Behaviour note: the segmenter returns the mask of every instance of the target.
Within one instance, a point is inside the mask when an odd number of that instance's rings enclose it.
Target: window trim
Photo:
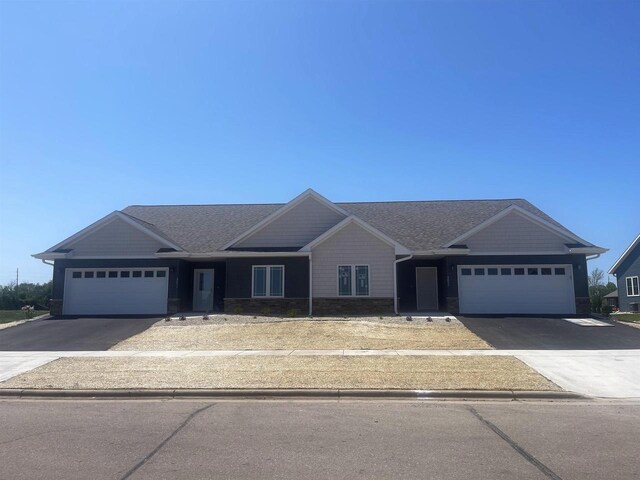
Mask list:
[[[369,264],[357,263],[359,264],[338,264],[336,267],[336,291],[337,297],[342,298],[365,298],[371,296],[371,268]],[[367,280],[368,284],[367,295],[356,295],[356,287],[357,283],[356,276],[356,267],[366,267],[368,275]],[[341,295],[340,292],[340,276],[339,278],[340,267],[349,267],[351,271],[351,295]]]
[[[638,276],[627,276],[629,277],[625,277],[625,284],[627,297],[635,297],[640,296],[640,277]],[[634,292],[634,285],[633,280],[635,279],[636,281],[636,285],[635,283],[636,289],[636,293],[632,293]],[[629,288],[631,285],[631,293],[629,293]]]
[[[281,264],[279,265],[262,265],[258,264],[256,265],[252,265],[251,284],[251,298],[255,298],[259,299],[266,298],[285,298],[285,266]],[[271,268],[282,268],[282,295],[271,295],[271,287],[270,283],[271,279],[271,275],[270,274]],[[265,295],[255,295],[255,285],[254,281],[255,277],[255,268],[266,268],[265,289]]]

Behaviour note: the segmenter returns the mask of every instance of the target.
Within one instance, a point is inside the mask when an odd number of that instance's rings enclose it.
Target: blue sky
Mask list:
[[[285,202],[310,186],[333,201],[500,198],[524,197],[586,239],[612,250],[589,266],[607,269],[640,230],[638,174],[640,145],[640,2],[508,2],[467,2],[5,2],[0,2],[0,284],[13,280],[18,266],[24,281],[47,281],[52,271],[29,255],[42,251],[112,211],[133,204]]]

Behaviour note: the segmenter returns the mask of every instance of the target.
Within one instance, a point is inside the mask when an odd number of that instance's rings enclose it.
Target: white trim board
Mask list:
[[[338,213],[345,216],[350,214],[310,188],[308,189],[296,197],[274,212],[222,247],[222,250],[225,250],[245,239],[265,227],[308,198],[312,198]]]

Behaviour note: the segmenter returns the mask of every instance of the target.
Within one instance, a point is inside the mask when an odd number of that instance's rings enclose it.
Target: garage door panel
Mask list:
[[[570,314],[575,313],[575,301],[571,265],[499,265],[479,266],[459,266],[458,277],[460,312],[471,314]],[[498,275],[488,275],[489,267],[494,272],[498,268]],[[515,275],[516,271],[524,271],[524,275]],[[529,274],[531,269],[538,274]],[[503,269],[511,274],[503,274]],[[549,274],[541,275],[543,270]],[[485,273],[480,276],[478,270]]]
[[[87,270],[68,269],[66,273],[65,288],[63,306],[63,314],[68,315],[149,314],[164,314],[167,310],[168,277],[166,269],[153,269],[153,277],[132,277],[132,272],[125,270],[117,270],[118,277],[112,278],[96,278],[95,271]],[[86,272],[94,272],[91,278],[85,278]],[[130,277],[120,277],[123,271],[128,272]],[[115,270],[105,270],[110,273]],[[76,276],[80,278],[74,278],[74,271]]]

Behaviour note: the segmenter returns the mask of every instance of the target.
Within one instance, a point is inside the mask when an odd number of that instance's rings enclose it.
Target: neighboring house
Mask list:
[[[618,300],[618,290],[616,290],[608,294],[603,297],[603,305],[605,305],[609,306],[613,309],[617,309],[619,305]]]
[[[617,279],[619,310],[624,312],[635,311],[639,311],[640,299],[640,233],[622,255],[610,269],[609,273],[615,275]]]
[[[525,200],[434,201],[334,203],[309,189],[286,204],[158,206],[131,206],[109,215],[35,257],[54,262],[52,313],[58,315],[166,314],[181,311],[222,311],[234,313],[282,313],[308,315],[444,311],[467,314],[588,314],[589,306],[586,257],[607,251],[583,240]]]

